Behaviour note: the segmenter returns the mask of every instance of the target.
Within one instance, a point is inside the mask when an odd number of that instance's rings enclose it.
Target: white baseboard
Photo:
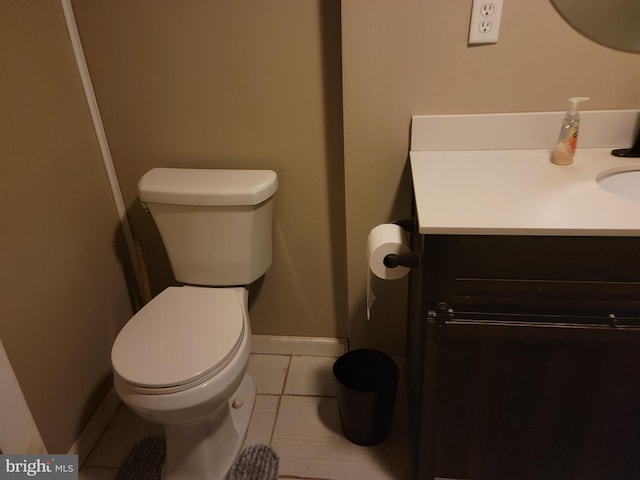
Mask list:
[[[348,343],[347,339],[319,337],[282,336],[260,335],[252,335],[252,353],[263,354],[299,355],[322,356],[338,357],[348,351]]]
[[[69,449],[68,454],[78,454],[78,465],[81,466],[85,461],[96,444],[120,405],[121,401],[114,388],[112,387],[107,394],[91,418],[74,443]]]

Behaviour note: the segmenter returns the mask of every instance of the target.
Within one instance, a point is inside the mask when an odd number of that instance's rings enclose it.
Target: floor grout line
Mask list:
[[[272,446],[276,427],[280,413],[280,409],[284,393],[291,368],[292,359],[293,355],[289,355],[289,360],[287,366],[286,372],[282,383],[281,392],[279,396],[277,404],[276,413],[270,435],[269,441],[269,445]]]
[[[286,370],[284,379],[283,380],[280,395],[283,395],[286,390],[287,381],[289,377],[290,371],[291,373],[291,368],[293,355],[289,355],[289,359]]]
[[[284,393],[280,396],[283,397],[297,397],[318,398],[336,398],[337,396],[336,394],[332,395],[328,394],[324,395],[319,393]]]
[[[271,429],[269,440],[269,446],[272,446],[275,433],[275,431],[278,419],[280,413],[280,409],[282,400],[282,395],[279,395],[274,421],[272,426]]]

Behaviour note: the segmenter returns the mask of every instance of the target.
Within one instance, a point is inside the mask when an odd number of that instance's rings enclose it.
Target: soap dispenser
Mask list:
[[[552,154],[552,160],[555,165],[569,165],[573,162],[573,158],[576,150],[578,137],[580,120],[578,108],[579,103],[589,100],[589,97],[573,97],[569,99],[571,107],[565,116],[559,134],[557,145]]]

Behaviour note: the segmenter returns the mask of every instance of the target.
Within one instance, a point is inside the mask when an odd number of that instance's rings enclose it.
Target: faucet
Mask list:
[[[615,156],[624,157],[640,157],[640,126],[635,140],[631,148],[625,149],[616,149],[612,150],[611,154]]]

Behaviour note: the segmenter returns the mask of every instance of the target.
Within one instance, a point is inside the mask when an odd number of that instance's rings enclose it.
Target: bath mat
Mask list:
[[[245,448],[240,454],[232,466],[226,477],[226,480],[278,480],[279,460],[274,450],[270,447],[266,445],[252,445]]]
[[[134,446],[125,459],[117,475],[117,480],[160,480],[165,454],[165,441],[163,437],[154,436],[143,439]],[[235,461],[227,475],[225,480],[277,480],[279,465],[279,460],[275,452],[271,447],[264,445],[252,445],[244,449]]]
[[[118,472],[117,480],[160,480],[165,456],[165,438],[158,436],[151,436],[143,439],[136,444],[134,446],[128,454]]]

